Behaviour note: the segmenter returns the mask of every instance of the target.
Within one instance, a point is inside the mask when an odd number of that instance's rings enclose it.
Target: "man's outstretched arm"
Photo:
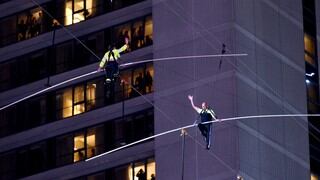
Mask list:
[[[128,48],[129,40],[127,37],[125,40],[125,45],[124,45],[119,49],[118,50],[119,54],[120,53],[124,51]]]
[[[199,107],[195,106],[193,100],[193,96],[189,95],[188,94],[188,99],[189,99],[193,108],[196,112],[200,114],[201,110]]]

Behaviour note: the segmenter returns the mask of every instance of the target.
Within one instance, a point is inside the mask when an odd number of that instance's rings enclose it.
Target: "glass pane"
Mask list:
[[[80,86],[75,87],[74,92],[74,102],[75,104],[79,102],[83,102],[84,100],[84,86],[82,85]]]
[[[93,9],[93,3],[96,3],[96,0],[86,0],[86,12],[85,10],[86,14],[86,15],[84,16],[89,17],[92,15]]]
[[[315,55],[315,44],[314,37],[313,39],[310,35],[306,34],[304,36],[305,52],[306,51],[309,53],[313,56]]]
[[[65,136],[64,136],[56,138],[56,164],[57,166],[64,165],[70,163],[72,163],[73,159],[72,155],[73,151],[73,136],[69,135]]]
[[[314,175],[316,174],[311,174],[311,180],[319,180],[318,177],[319,176]]]
[[[144,46],[144,32],[143,21],[137,21],[133,24],[132,33],[132,37],[131,46],[133,46],[133,49],[138,48]]]
[[[31,9],[32,17],[32,37],[35,36],[39,35],[42,31],[43,18],[43,14],[41,9],[40,8],[36,8],[32,10]]]
[[[122,167],[116,168],[114,171],[114,180],[132,180],[132,170],[131,166],[124,166]]]
[[[86,98],[87,106],[87,110],[90,110],[94,108],[96,103],[96,94],[97,84],[95,83],[88,83],[86,89]]]
[[[133,87],[141,93],[144,93],[144,89],[145,85],[144,80],[144,68],[137,68],[139,69],[135,69],[133,75],[134,82]]]
[[[307,53],[305,51],[304,59],[305,57],[305,61],[314,66],[315,66],[315,62],[313,57],[312,57]]]
[[[153,25],[152,18],[153,17],[149,16],[146,18],[145,27],[145,44],[146,46],[154,44],[153,43],[153,35],[152,37],[153,31]]]
[[[74,138],[74,151],[76,151],[80,149],[83,149],[84,147],[84,133],[79,133],[81,134],[76,134]]]
[[[146,93],[149,93],[153,91],[153,83],[154,71],[153,64],[148,64],[146,69],[145,82],[146,89]]]
[[[72,89],[70,88],[66,90],[65,90],[62,95],[62,102],[63,106],[62,113],[62,117],[64,118],[72,116]]]
[[[84,14],[84,10],[83,12],[80,12],[73,15],[73,23],[77,23],[82,21],[85,20]]]
[[[65,25],[69,25],[72,24],[72,13],[73,15],[72,6],[72,0],[66,0],[65,7]]]
[[[84,8],[84,0],[74,0],[74,12],[81,10],[85,9]]]
[[[131,70],[127,70],[125,71],[121,71],[120,74],[121,78],[126,82],[125,85],[125,94],[124,94],[127,99],[130,96],[134,96],[134,94],[133,94],[134,92],[131,92],[130,84],[132,84],[131,79],[132,75],[131,77],[132,72]]]
[[[84,112],[85,112],[85,104],[83,103],[79,104],[78,104],[74,106],[74,115],[80,114]]]
[[[114,35],[118,41],[117,42],[117,47],[119,47],[125,44],[125,38],[128,38],[130,42],[131,40],[131,25],[131,24],[129,23],[116,27],[114,31],[115,33]],[[109,43],[106,45],[110,45],[110,42],[106,42]],[[130,47],[130,49],[132,45],[132,41]]]
[[[96,155],[96,130],[97,129],[93,128],[91,129],[90,129],[88,133],[86,139],[87,137],[87,158],[88,158],[92,157]]]
[[[146,179],[145,164],[141,162],[142,163],[135,163],[134,172],[134,176],[135,174],[134,180],[137,180]]]
[[[84,160],[85,158],[85,150],[80,150],[82,151],[78,151],[74,152],[74,162],[81,161],[79,160]]]
[[[154,159],[149,159],[147,165],[147,180],[155,180],[156,173],[155,170],[156,170],[155,167],[156,165]]]
[[[0,44],[3,45],[9,44],[15,42],[17,41],[15,40],[19,40],[18,35],[18,33],[23,33],[25,29],[25,21],[22,22],[19,18],[17,23],[17,21],[16,16],[10,16],[12,17],[5,18],[0,21],[0,26],[6,28],[1,28],[0,33]],[[22,40],[21,38],[20,40]]]
[[[145,36],[150,36],[152,38],[153,29],[153,25],[152,16],[148,16],[147,18],[146,16],[145,25]]]
[[[105,142],[104,124],[100,126],[88,129],[87,136],[87,156],[88,158],[99,154],[104,152]]]
[[[106,174],[102,172],[102,173],[91,175],[87,177],[87,180],[105,180],[106,179],[105,175]]]
[[[307,84],[307,93],[309,101],[316,103],[318,102],[318,97],[317,86],[312,83],[308,83],[310,84]]]
[[[125,129],[126,131],[125,127],[126,129],[125,122],[123,121],[115,121],[114,128],[115,132],[114,139],[115,137],[114,141],[115,139],[115,144],[118,148],[118,146],[125,145],[126,143],[126,138],[125,140],[126,134],[126,133]]]

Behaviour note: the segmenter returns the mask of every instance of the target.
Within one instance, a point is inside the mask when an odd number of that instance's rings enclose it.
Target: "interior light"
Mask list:
[[[311,82],[307,79],[306,78],[306,83],[309,84]]]

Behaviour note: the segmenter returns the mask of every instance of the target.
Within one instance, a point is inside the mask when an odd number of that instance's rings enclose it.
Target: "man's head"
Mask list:
[[[112,44],[108,46],[108,50],[111,51],[115,49],[115,45],[113,44]]]
[[[207,109],[208,107],[208,106],[206,102],[202,102],[201,106],[203,110],[204,109]]]

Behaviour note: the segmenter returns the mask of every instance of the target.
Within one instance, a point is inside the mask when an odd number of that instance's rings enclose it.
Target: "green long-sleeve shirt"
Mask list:
[[[106,62],[110,61],[114,61],[114,60],[115,57],[115,60],[118,60],[120,57],[120,53],[124,51],[128,48],[128,45],[126,44],[124,45],[119,49],[116,49],[112,50],[114,56],[114,58],[113,57],[111,54],[110,56],[110,60],[109,57],[110,51],[106,52],[99,65],[100,68],[103,68],[106,64]]]

